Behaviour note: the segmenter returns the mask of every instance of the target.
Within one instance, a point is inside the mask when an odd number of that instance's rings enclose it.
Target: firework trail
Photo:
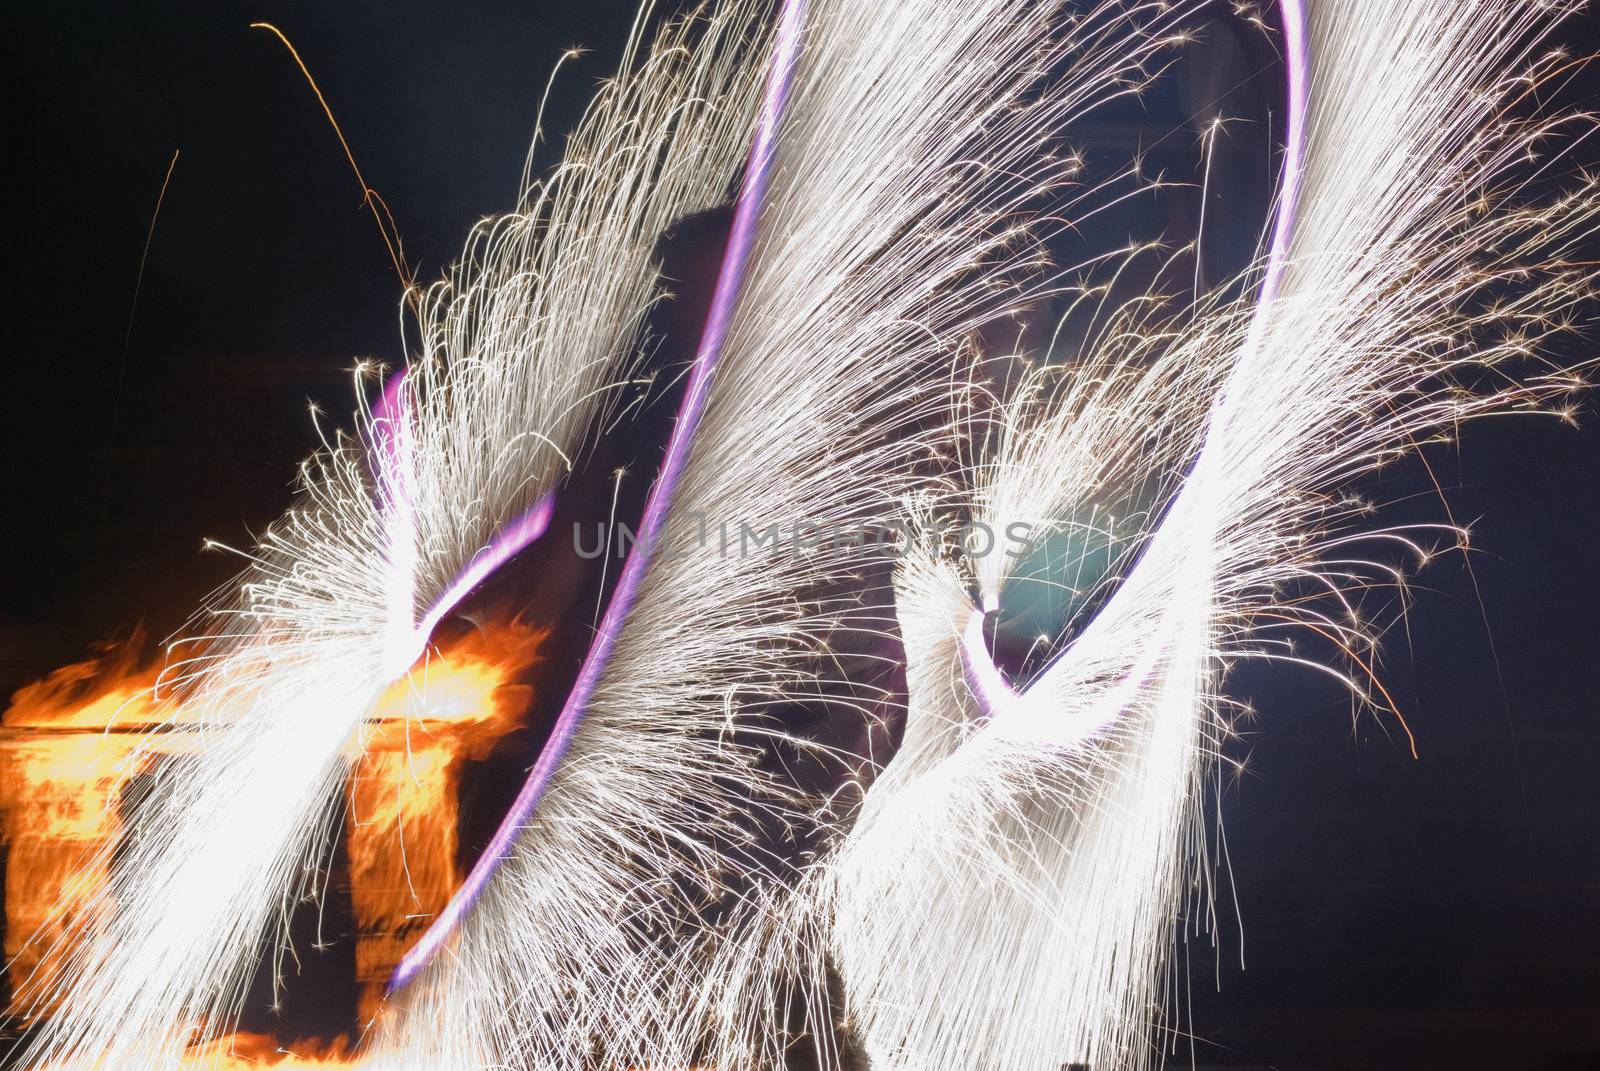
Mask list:
[[[660,290],[651,246],[676,218],[719,204],[743,174],[732,239],[685,399],[633,553],[551,740],[479,868],[403,964],[363,1063],[387,1071],[781,1065],[798,1036],[832,1067],[849,1032],[881,1069],[1141,1067],[1158,1058],[1175,922],[1208,909],[1210,855],[1198,807],[1230,733],[1222,667],[1238,658],[1293,660],[1294,629],[1329,637],[1350,661],[1322,667],[1377,706],[1365,676],[1381,624],[1358,615],[1360,588],[1400,577],[1363,543],[1421,547],[1408,532],[1372,531],[1342,488],[1419,441],[1477,415],[1561,404],[1578,380],[1538,363],[1545,346],[1584,317],[1594,277],[1571,253],[1593,228],[1594,183],[1536,200],[1588,119],[1514,119],[1514,100],[1557,68],[1537,44],[1562,8],[1485,2],[1283,3],[1289,110],[1280,201],[1251,297],[1202,296],[1178,315],[1153,294],[1104,311],[1079,351],[993,386],[984,330],[1056,297],[1104,303],[1043,253],[1093,205],[1062,135],[1093,108],[1151,85],[1200,4],[786,0],[772,21],[757,4],[729,0],[647,35],[645,16],[555,172],[511,215],[478,230],[453,276],[418,297],[420,351],[381,391],[363,369],[358,429],[306,463],[300,500],[260,544],[236,592],[201,618],[203,638],[177,647],[164,690],[198,740],[193,758],[161,767],[150,801],[135,814],[111,887],[77,932],[65,983],[33,996],[58,1007],[23,1053],[26,1067],[134,1069],[165,1066],[235,1018],[262,934],[316,887],[332,809],[375,696],[415,664],[449,607],[546,529],[560,488],[636,366],[637,337]],[[1035,579],[1025,558],[961,555],[935,523],[947,516],[1110,544],[1113,562],[1029,673],[1015,677],[991,654],[996,632]],[[891,520],[911,533],[903,551],[864,540],[791,546],[766,526],[801,519],[827,532]],[[737,552],[664,554],[671,531],[700,517],[732,520]],[[886,650],[904,668],[905,694],[852,672]],[[903,719],[897,750],[864,744]]]
[[[798,907],[798,879],[764,834],[776,822],[801,842],[828,817],[768,760],[779,707],[852,705],[818,699],[817,650],[885,623],[861,611],[851,578],[884,563],[881,549],[824,545],[803,556],[764,541],[732,552],[661,558],[647,573],[566,758],[461,928],[455,949],[412,983],[381,1057],[404,1066],[464,1065],[769,1066],[781,1058],[785,1008],[818,1003],[823,970],[816,926]],[[926,481],[927,438],[916,430],[944,410],[952,366],[964,377],[972,364],[959,340],[1014,308],[1015,293],[993,283],[1028,271],[1037,251],[1009,227],[1017,208],[1065,178],[1070,161],[1031,158],[1040,137],[1074,111],[1120,90],[1167,40],[1111,6],[1059,41],[1045,36],[1058,11],[1006,2],[974,5],[956,17],[946,7],[908,5],[886,20],[856,2],[811,2],[760,226],[703,418],[672,504],[680,516],[734,517],[757,527],[794,517],[828,529],[885,517]],[[543,1010],[511,1024],[495,1013],[506,1004]],[[782,741],[803,752],[810,740]]]
[[[911,690],[906,736],[822,884],[847,995],[876,1067],[1136,1067],[1157,1060],[1167,952],[1186,886],[1204,901],[1207,854],[1197,805],[1230,727],[1219,681],[1228,658],[1293,658],[1285,633],[1296,626],[1331,637],[1362,668],[1378,634],[1347,594],[1392,571],[1353,552],[1361,541],[1406,540],[1405,533],[1361,531],[1359,506],[1337,491],[1412,443],[1473,416],[1562,400],[1576,384],[1532,360],[1591,295],[1592,270],[1569,262],[1574,243],[1593,226],[1593,184],[1540,207],[1508,175],[1521,153],[1560,127],[1513,123],[1503,114],[1551,11],[1520,5],[1403,3],[1383,9],[1313,2],[1306,27],[1286,8],[1292,92],[1284,196],[1257,305],[1216,308],[1192,326],[1121,318],[1071,368],[1037,371],[1002,411],[990,446],[972,473],[967,507],[995,532],[1016,521],[1091,538],[1118,512],[1136,522],[1108,589],[1024,689],[1013,688],[989,657],[985,625],[1030,583],[999,555],[965,566],[936,545],[920,548],[899,574],[899,609]],[[1369,703],[1374,685],[1330,667]]]
[[[635,545],[572,692],[528,780],[459,893],[396,970],[393,985],[403,985],[423,967],[457,923],[508,852],[513,838],[525,823],[567,751],[636,596],[654,548],[663,539],[666,516],[705,408],[707,393],[717,364],[744,270],[769,174],[775,136],[791,81],[804,7],[802,0],[790,0],[784,6],[778,26],[773,60],[753,147],[747,163],[732,230],[698,354],[690,370],[685,394],[658,478],[652,487]],[[513,544],[521,546],[544,530],[542,522],[524,537],[520,532]],[[548,507],[536,507],[539,516],[548,519]]]
[[[419,295],[420,347],[389,403],[362,413],[367,431],[334,439],[303,467],[298,502],[262,541],[236,591],[197,620],[202,639],[177,648],[163,689],[197,740],[193,760],[158,765],[150,800],[135,816],[102,906],[80,924],[64,989],[22,995],[55,1011],[22,1052],[26,1066],[153,1068],[176,1059],[191,1043],[228,1032],[266,930],[303,896],[318,894],[319,866],[345,773],[359,753],[363,716],[375,697],[420,654],[427,639],[417,625],[504,529],[552,491],[618,384],[626,380],[638,326],[657,290],[652,244],[671,221],[719,201],[748,144],[761,52],[749,33],[753,12],[735,3],[711,17],[672,23],[646,48],[642,20],[615,77],[590,107],[561,169],[531,189],[521,209],[476,231],[453,278]]]

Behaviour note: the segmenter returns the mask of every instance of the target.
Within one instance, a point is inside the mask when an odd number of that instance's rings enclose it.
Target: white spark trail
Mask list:
[[[626,378],[639,326],[658,289],[652,247],[670,222],[721,201],[748,142],[760,53],[750,35],[751,10],[735,2],[716,14],[672,23],[647,48],[636,35],[617,76],[600,91],[554,175],[532,188],[521,210],[477,230],[452,281],[438,284],[421,297],[420,349],[400,387],[404,402],[376,416],[366,409],[363,435],[337,438],[303,467],[298,501],[255,550],[237,593],[207,613],[168,687],[196,739],[192,757],[157,766],[152,798],[136,811],[105,896],[76,936],[64,989],[23,995],[54,1009],[23,1050],[27,1067],[160,1068],[194,1042],[227,1032],[259,953],[262,936],[310,887],[349,764],[360,755],[360,724],[374,698],[424,650],[423,617],[505,525],[554,488],[603,405],[607,389]]]
[[[770,1067],[781,1059],[792,1001],[809,1008],[824,1061],[830,1058],[817,924],[796,898],[794,864],[773,852],[800,848],[823,832],[820,805],[773,767],[773,745],[805,754],[812,741],[784,739],[773,716],[796,708],[847,709],[862,699],[819,697],[819,657],[884,625],[858,602],[862,577],[885,565],[881,548],[823,544],[803,553],[745,539],[740,524],[759,531],[803,521],[826,531],[883,519],[927,480],[924,426],[946,406],[950,384],[971,374],[960,343],[1014,306],[1006,281],[1033,271],[1036,253],[1015,220],[1019,209],[1071,175],[1072,161],[1038,154],[1038,142],[1093,102],[1127,90],[1169,38],[1153,32],[1171,18],[1107,3],[1055,34],[1063,6],[993,0],[967,5],[826,0],[808,4],[804,42],[748,276],[674,508],[675,517],[727,523],[737,548],[698,547],[654,561],[567,758],[448,953],[414,983],[375,1057],[381,1067],[571,1066]]]
[[[1075,626],[1052,664],[1020,693],[1004,694],[983,642],[983,611],[1005,608],[1014,562],[996,555],[966,567],[926,546],[901,570],[898,604],[911,688],[907,735],[821,885],[835,912],[833,937],[850,1002],[877,1067],[1053,1069],[1075,1060],[1097,1068],[1137,1068],[1157,1061],[1168,949],[1187,881],[1204,895],[1198,799],[1228,729],[1219,688],[1225,658],[1258,655],[1288,621],[1333,637],[1358,665],[1374,642],[1344,593],[1386,568],[1347,559],[1359,511],[1337,492],[1420,439],[1474,416],[1559,400],[1576,386],[1571,376],[1542,375],[1535,357],[1593,294],[1593,269],[1564,262],[1596,216],[1593,180],[1541,206],[1508,184],[1521,153],[1561,126],[1514,122],[1504,111],[1555,12],[1549,5],[1407,2],[1379,6],[1312,0],[1310,97],[1299,214],[1275,292],[1256,309],[1222,306],[1190,326],[1139,323],[1137,307],[1071,366],[1037,372],[1001,415],[997,443],[973,475],[971,510],[995,532],[1018,520],[1072,533],[1113,509],[1163,501],[1101,609]],[[1334,594],[1317,603],[1288,598],[1316,580]]]

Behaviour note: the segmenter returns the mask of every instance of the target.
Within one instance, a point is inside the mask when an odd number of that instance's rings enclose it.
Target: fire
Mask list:
[[[520,620],[489,624],[436,647],[374,703],[364,727],[346,801],[352,906],[357,929],[354,950],[362,1022],[377,1014],[384,982],[412,939],[445,904],[463,877],[458,868],[458,791],[465,762],[483,758],[498,739],[519,724],[532,693],[522,679],[535,662],[544,631]],[[122,798],[131,781],[159,758],[161,725],[183,721],[182,710],[159,709],[155,698],[161,666],[140,663],[141,635],[105,647],[92,659],[66,666],[18,690],[0,720],[0,836],[6,846],[5,947],[13,993],[12,1016],[49,1015],[48,1001],[27,1009],[17,993],[48,993],[70,949],[64,940],[109,879],[110,851],[122,829]],[[307,1045],[313,1056],[260,1035],[236,1034],[190,1052],[182,1067],[220,1069],[255,1067],[316,1068],[354,1066],[337,1048]]]
[[[49,995],[61,973],[67,937],[84,918],[109,876],[109,848],[121,831],[120,802],[127,783],[141,771],[133,753],[155,709],[151,697],[160,668],[138,665],[143,636],[136,631],[125,643],[105,645],[96,657],[63,667],[16,692],[0,720],[0,838],[7,847],[4,898],[6,917],[4,950],[10,974],[14,1015],[23,1016],[26,994]],[[49,1012],[46,997],[34,1011]]]
[[[242,1071],[264,1067],[278,1068],[284,1071],[303,1071],[307,1069],[346,1069],[359,1067],[359,1061],[344,1054],[342,1045],[334,1044],[283,1046],[267,1035],[240,1032],[189,1050],[180,1063],[172,1065],[174,1071]],[[319,1050],[314,1054],[306,1050],[314,1049]]]
[[[161,668],[159,664],[140,666],[140,653],[144,646],[143,630],[135,629],[125,642],[101,644],[96,657],[56,669],[46,677],[16,691],[0,720],[6,729],[85,730],[131,730],[146,727],[154,720],[157,705],[154,698]]]
[[[363,1022],[376,1015],[386,981],[406,950],[448,900],[464,877],[457,865],[458,788],[463,760],[483,757],[496,740],[515,727],[531,695],[530,687],[512,682],[532,665],[543,632],[513,621],[473,632],[390,687],[374,706],[363,753],[352,779],[348,803],[352,903],[357,928],[356,975],[361,987],[359,1010]]]

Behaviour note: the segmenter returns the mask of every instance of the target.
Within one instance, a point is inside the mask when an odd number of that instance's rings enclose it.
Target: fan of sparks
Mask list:
[[[632,391],[651,374],[651,311],[668,298],[656,239],[681,219],[732,204],[726,247],[657,471],[565,701],[496,835],[404,953],[348,1057],[372,1071],[845,1067],[922,1071],[1147,1068],[1169,1042],[1174,934],[1208,915],[1217,854],[1201,809],[1234,735],[1226,668],[1242,660],[1297,662],[1340,679],[1359,703],[1392,720],[1374,654],[1387,623],[1366,598],[1466,532],[1383,528],[1355,493],[1364,475],[1492,413],[1572,413],[1582,378],[1555,358],[1593,313],[1595,182],[1574,164],[1594,121],[1538,107],[1573,64],[1545,44],[1566,5],[1498,0],[1286,0],[1259,19],[1283,55],[1277,193],[1251,270],[1214,288],[1189,287],[1193,248],[1138,243],[1062,264],[1049,251],[1106,203],[1133,203],[1171,183],[1134,169],[1086,189],[1070,133],[1097,109],[1148,91],[1190,47],[1204,3],[1121,0],[714,0],[679,18],[646,11],[562,154],[510,213],[482,224],[445,280],[406,295],[417,343],[404,370],[358,369],[354,423],[304,464],[294,506],[250,549],[239,581],[199,613],[139,706],[150,749],[182,732],[182,761],[155,764],[119,838],[82,864],[101,876],[94,894],[40,931],[56,966],[19,979],[34,1018],[20,1066],[42,1069],[218,1067],[261,956],[282,966],[292,905],[317,891],[347,780],[375,746],[374,708],[427,673],[441,620],[549,533],[571,483],[609,436],[629,436]],[[1059,610],[1021,656],[1005,648],[1045,590]],[[1073,322],[1044,345],[1005,342],[1040,308]],[[676,554],[672,534],[707,523],[723,537]],[[1155,283],[1129,298],[1113,282],[1123,272]]]

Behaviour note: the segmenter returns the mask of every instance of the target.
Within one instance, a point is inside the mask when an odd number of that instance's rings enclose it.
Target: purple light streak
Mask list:
[[[418,626],[418,633],[424,636],[430,635],[440,619],[474,588],[503,564],[545,533],[554,511],[555,496],[553,492],[542,497],[512,522],[499,530],[489,544],[478,553],[445,593],[426,614]]]
[[[1280,0],[1280,13],[1283,26],[1287,88],[1286,143],[1280,194],[1266,269],[1257,304],[1266,305],[1276,296],[1286,264],[1303,172],[1306,131],[1305,121],[1309,92],[1310,63],[1305,0]]]
[[[754,139],[736,205],[733,223],[702,337],[661,469],[644,507],[638,535],[576,681],[529,776],[499,828],[459,890],[397,966],[389,982],[390,993],[407,985],[431,960],[474,903],[495,871],[509,854],[516,835],[540,801],[571,744],[635,600],[697,432],[743,280],[771,170],[774,142],[794,76],[806,0],[784,0]]]
[[[406,579],[396,591],[392,614],[405,619],[404,657],[409,663],[418,645],[424,645],[441,619],[487,577],[546,532],[556,504],[553,491],[538,500],[510,522],[500,527],[487,546],[481,549],[419,621],[411,620],[415,610],[412,600],[415,566],[415,510],[408,407],[404,390],[407,373],[403,368],[388,380],[373,411],[376,447],[382,460],[378,479],[385,498],[385,518],[389,536],[391,561]]]

